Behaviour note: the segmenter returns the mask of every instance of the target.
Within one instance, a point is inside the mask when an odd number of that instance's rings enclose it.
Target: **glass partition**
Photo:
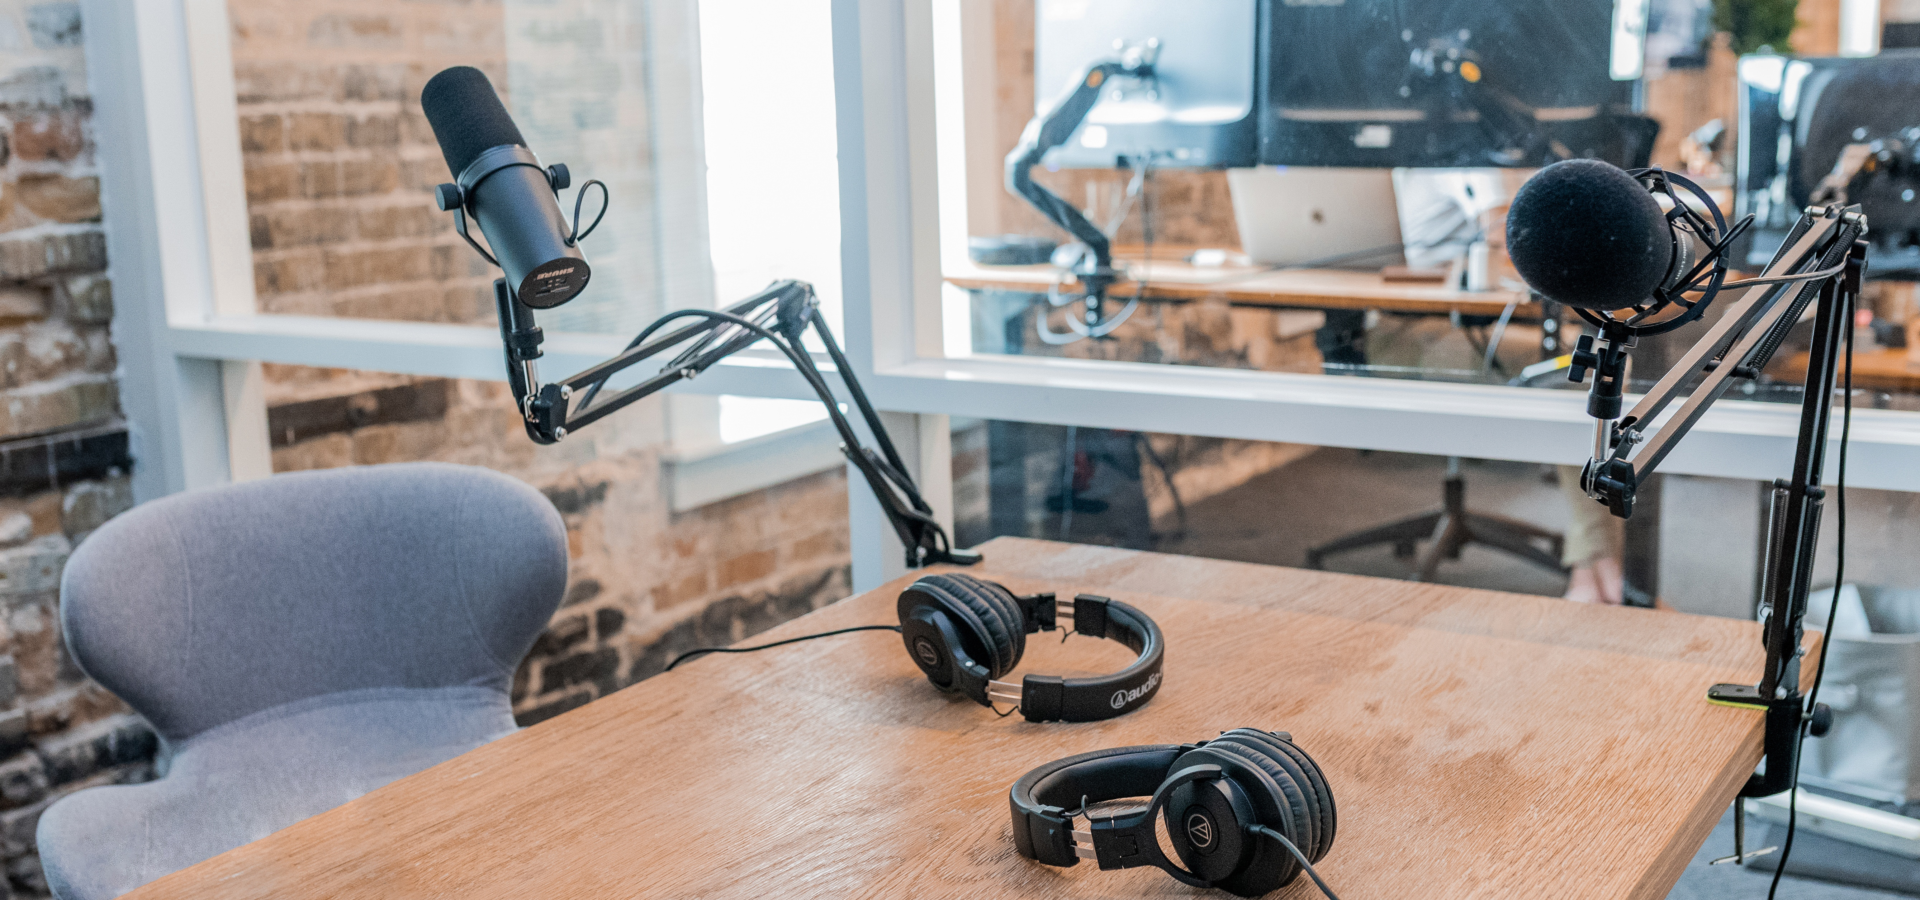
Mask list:
[[[1002,535],[1059,540],[1399,579],[1417,576],[1442,530],[1430,518],[1450,508],[1449,484],[1458,484],[1457,509],[1480,519],[1481,535],[1497,538],[1501,523],[1534,552],[1518,552],[1481,539],[1434,558],[1424,580],[1460,586],[1559,597],[1573,589],[1568,570],[1609,558],[1638,596],[1684,612],[1740,618],[1754,616],[1768,499],[1765,482],[1700,476],[1664,475],[1631,520],[1615,519],[1567,483],[1573,472],[1551,465],[987,420],[953,420],[955,533],[968,546]],[[1848,583],[1878,590],[1920,590],[1920,565],[1899,548],[1920,520],[1920,494],[1853,488],[1847,492]],[[1838,540],[1837,496],[1829,494],[1814,578],[1816,590],[1832,585]],[[1388,535],[1392,525],[1418,526]]]
[[[943,135],[943,177],[964,179],[965,214],[944,217],[942,239],[947,322],[966,322],[967,341],[947,340],[948,353],[1072,358],[1435,382],[1568,389],[1566,355],[1587,325],[1570,311],[1527,291],[1505,256],[1505,210],[1516,190],[1543,164],[1586,156],[1628,167],[1657,165],[1695,179],[1731,217],[1743,137],[1739,58],[1709,26],[1710,5],[1688,0],[1580,0],[1570,3],[1463,2],[1215,3],[1203,13],[1150,3],[1024,0],[961,6],[957,65],[943,69],[966,108],[962,138]],[[1858,382],[1885,408],[1912,406],[1920,348],[1909,366],[1905,324],[1916,310],[1902,270],[1869,268],[1875,278],[1860,318]],[[1739,399],[1798,402],[1808,325]],[[1647,387],[1703,330],[1696,326],[1637,353],[1634,388]]]

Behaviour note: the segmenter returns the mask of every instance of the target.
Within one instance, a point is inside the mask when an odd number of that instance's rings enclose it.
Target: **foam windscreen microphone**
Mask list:
[[[573,233],[558,204],[555,191],[567,185],[563,167],[543,168],[532,154],[489,80],[476,68],[462,66],[442,70],[423,87],[421,106],[456,183],[440,186],[440,207],[470,214],[490,246],[510,288],[521,302],[535,309],[553,308],[571,299],[585,288],[591,273],[583,254],[571,239]]]
[[[1566,306],[1597,311],[1612,311],[1648,302],[1657,289],[1672,287],[1689,265],[1689,245],[1681,239],[1647,186],[1613,165],[1595,160],[1582,159],[1559,162],[1540,170],[1522,186],[1511,203],[1507,218],[1507,251],[1517,272],[1536,293]]]

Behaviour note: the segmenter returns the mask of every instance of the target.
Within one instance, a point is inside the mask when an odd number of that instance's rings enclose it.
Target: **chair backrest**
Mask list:
[[[384,687],[425,688],[478,684],[506,692],[516,666],[546,625],[566,588],[566,533],[556,510],[537,490],[505,476],[469,466],[415,463],[300,473],[169,497],[141,505],[97,529],[73,555],[63,577],[61,618],[69,650],[82,669],[144,715],[165,738],[177,741],[272,706],[341,691]]]

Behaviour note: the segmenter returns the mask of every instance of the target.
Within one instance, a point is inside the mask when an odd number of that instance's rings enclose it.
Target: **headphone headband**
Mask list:
[[[1133,662],[1117,673],[1087,678],[1064,679],[1056,676],[1029,674],[1022,680],[1019,703],[1024,716],[1031,721],[1087,722],[1115,717],[1147,702],[1157,691],[1162,679],[1164,640],[1156,623],[1139,610],[1123,602],[1081,594],[1074,599],[1073,627],[1076,633],[1117,641],[1138,654]]]
[[[1071,818],[1089,804],[1153,794],[1166,777],[1175,760],[1194,745],[1149,745],[1099,750],[1049,762],[1023,775],[1010,790],[1013,838],[1021,856],[1054,866],[1073,866],[1078,860],[1071,837]]]
[[[1127,604],[1102,597],[1079,594],[1069,605],[1048,594],[1016,597],[999,584],[959,574],[934,574],[918,580],[899,597],[898,608],[904,642],[912,658],[940,690],[963,694],[984,705],[1007,702],[1018,706],[1028,721],[1086,722],[1112,718],[1147,703],[1161,686],[1164,642],[1160,629],[1148,615]],[[1028,634],[1055,630],[1061,616],[1071,616],[1074,633],[1117,641],[1132,650],[1137,657],[1120,672],[1085,679],[1029,674],[1019,684],[997,680],[1017,666]]]
[[[1224,732],[1213,740],[1181,745],[1150,745],[1101,750],[1044,763],[1020,778],[1010,790],[1011,831],[1019,854],[1044,864],[1066,867],[1091,859],[1103,870],[1153,866],[1188,886],[1220,888],[1247,898],[1265,894],[1290,882],[1303,868],[1319,880],[1310,867],[1330,850],[1337,824],[1333,795],[1318,765],[1284,733],[1244,728]],[[1093,804],[1148,797],[1145,807],[1132,804],[1091,811]],[[1161,826],[1172,852],[1162,849]]]

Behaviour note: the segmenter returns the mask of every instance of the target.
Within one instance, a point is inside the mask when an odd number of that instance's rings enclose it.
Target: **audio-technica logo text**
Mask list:
[[[1189,839],[1194,848],[1203,851],[1209,850],[1212,846],[1214,841],[1214,825],[1208,816],[1203,812],[1194,812],[1187,818],[1186,825]]]
[[[1152,692],[1160,681],[1162,675],[1156,671],[1143,685],[1131,690],[1118,690],[1111,696],[1111,707],[1118,710]]]

